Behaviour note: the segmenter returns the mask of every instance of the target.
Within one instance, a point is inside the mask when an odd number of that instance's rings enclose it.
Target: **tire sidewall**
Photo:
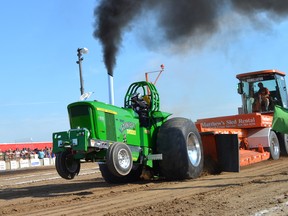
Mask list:
[[[192,121],[184,118],[172,118],[163,124],[160,129],[157,136],[157,152],[162,154],[163,158],[159,163],[160,174],[162,175],[167,179],[172,179],[170,180],[178,179],[195,178],[199,176],[202,171],[204,158],[203,157],[203,149],[199,133]],[[190,160],[188,155],[187,136],[192,133],[199,142],[201,152],[199,164],[196,166],[193,165]]]
[[[278,141],[279,139],[280,149],[280,154],[286,156],[288,156],[288,134],[285,134],[277,133]]]
[[[71,169],[67,167],[68,163],[67,161],[67,157],[70,153],[69,151],[65,151],[57,154],[56,157],[55,166],[58,173],[62,178],[67,179],[69,180],[74,178],[75,176],[79,174],[80,168],[80,161],[78,160],[76,160],[71,163],[76,166],[72,171]]]
[[[271,130],[269,136],[269,147],[271,158],[274,160],[278,160],[280,156],[280,147],[278,138],[275,132]]]
[[[201,151],[199,160],[196,166],[192,164],[192,163],[189,158],[188,151],[188,147],[186,143],[185,147],[186,145],[186,151],[188,163],[189,164],[188,169],[188,174],[189,178],[195,178],[199,176],[202,171],[204,162],[204,159],[203,148],[200,135],[193,122],[189,120],[187,128],[183,132],[185,135],[186,133],[186,141],[187,143],[188,135],[191,134],[192,134],[198,143],[200,150]]]
[[[125,176],[128,175],[131,170],[133,165],[132,154],[130,149],[126,144],[122,143],[115,143],[111,145],[107,151],[106,158],[107,167],[113,175],[121,177],[121,176]],[[119,156],[118,156],[120,152],[122,152],[125,154],[125,158],[127,156],[126,161],[128,164],[123,167],[123,166],[119,160]]]

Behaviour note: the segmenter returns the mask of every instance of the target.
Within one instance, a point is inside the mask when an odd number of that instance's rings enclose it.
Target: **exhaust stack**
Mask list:
[[[112,105],[114,105],[114,83],[113,76],[111,76],[108,72],[108,78],[109,94],[109,103]]]

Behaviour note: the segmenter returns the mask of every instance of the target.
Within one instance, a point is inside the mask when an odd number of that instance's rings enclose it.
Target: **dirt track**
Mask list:
[[[96,165],[91,163],[82,164],[80,175],[70,181],[59,178],[54,167],[49,167],[18,171],[0,173],[0,215],[97,215],[129,215],[133,216],[146,215],[227,215],[288,215],[288,158],[283,158],[278,161],[266,161],[242,169],[240,173],[223,173],[219,175],[206,175],[194,180],[179,182],[142,181],[134,184],[118,185],[109,185],[103,181]]]

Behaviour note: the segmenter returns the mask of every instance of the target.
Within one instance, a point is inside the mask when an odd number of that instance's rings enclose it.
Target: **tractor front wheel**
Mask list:
[[[130,149],[126,144],[122,143],[115,143],[109,147],[106,154],[106,161],[107,167],[113,175],[121,177],[124,176],[128,175],[128,174],[131,170],[133,165],[132,154]]]
[[[75,176],[79,174],[80,168],[80,160],[76,159],[78,160],[74,159],[74,158],[70,151],[65,151],[63,152],[57,153],[56,156],[55,166],[58,173],[62,178],[70,180],[74,178]]]
[[[203,169],[204,156],[203,155],[203,148],[199,132],[192,121],[184,118],[174,118],[170,119],[162,125],[157,136],[157,152],[162,154],[162,159],[159,164],[160,173],[168,180],[180,180],[192,178],[197,178],[201,173]]]

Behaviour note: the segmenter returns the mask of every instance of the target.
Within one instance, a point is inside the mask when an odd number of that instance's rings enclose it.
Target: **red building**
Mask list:
[[[43,149],[47,147],[50,148],[52,148],[52,142],[20,142],[18,143],[0,143],[0,148],[2,151],[6,151],[10,149],[12,150],[16,150],[18,148],[20,150],[22,150],[24,148],[28,149],[29,147],[31,150],[38,149]]]

